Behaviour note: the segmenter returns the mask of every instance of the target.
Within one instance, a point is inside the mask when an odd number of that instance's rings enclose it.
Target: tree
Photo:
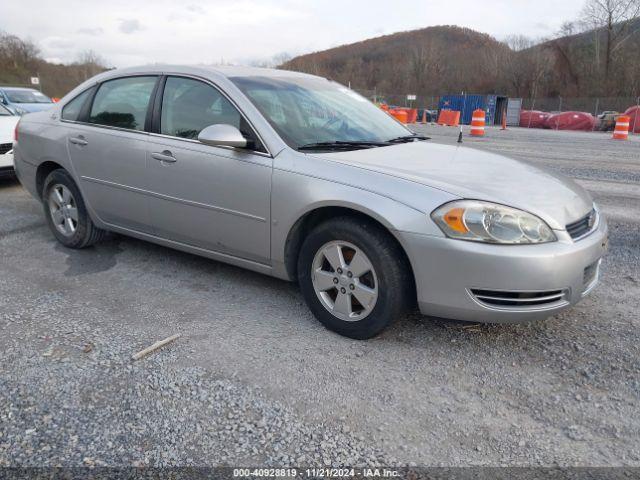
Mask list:
[[[445,57],[443,50],[432,42],[426,44],[416,45],[409,51],[408,62],[409,73],[412,80],[411,85],[413,89],[412,93],[424,94],[430,81],[432,82],[440,77],[443,72]]]
[[[518,97],[530,96],[531,98],[535,97],[541,85],[543,79],[548,74],[550,61],[548,51],[539,45],[542,41],[532,39],[522,35],[515,35],[505,38],[505,44],[509,47],[502,61],[503,69],[503,73],[509,86],[509,91],[514,92]]]
[[[548,43],[548,49],[552,51],[554,55],[556,73],[565,83],[572,84],[575,88],[574,95],[581,95],[581,78],[576,65],[579,56],[575,49],[575,45],[571,38],[564,35],[560,32],[558,37],[555,38]]]
[[[0,32],[0,68],[25,69],[32,63],[39,58],[39,50],[37,46],[30,41],[20,39],[19,37]]]
[[[92,50],[86,50],[79,55],[78,59],[75,63],[80,68],[85,80],[93,76],[106,70],[105,62],[102,57]]]
[[[588,0],[582,12],[582,18],[584,22],[596,31],[595,34],[599,37],[600,33],[599,30],[604,30],[605,41],[604,64],[604,77],[606,84],[610,83],[609,75],[611,70],[614,55],[635,32],[630,31],[631,20],[640,15],[640,0]],[[597,51],[600,46],[596,43]],[[595,55],[599,55],[598,51]]]

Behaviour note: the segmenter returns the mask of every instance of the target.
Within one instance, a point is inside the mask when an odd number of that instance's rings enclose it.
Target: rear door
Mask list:
[[[155,193],[149,198],[151,219],[157,235],[186,244],[203,248],[266,264],[270,261],[270,202],[272,159],[263,147],[254,130],[232,102],[217,88],[200,80],[186,77],[169,76],[158,92],[154,129],[158,133],[150,135],[148,146],[149,156],[149,188]],[[254,146],[247,149],[208,146],[196,141],[201,129],[214,124],[230,124],[238,127]]]
[[[150,104],[159,76],[146,75],[119,78],[103,82],[92,95],[93,99],[81,107],[74,122],[73,100],[63,109],[62,120],[68,122],[67,138],[70,158],[76,174],[80,180],[82,192],[90,206],[100,219],[108,224],[148,233],[152,232],[147,200],[147,151],[148,133],[144,131],[146,122],[150,122]]]

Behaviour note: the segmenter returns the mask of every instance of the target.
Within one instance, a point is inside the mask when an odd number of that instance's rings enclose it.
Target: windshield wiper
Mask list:
[[[333,141],[331,142],[319,142],[307,144],[297,147],[297,150],[345,150],[361,148],[370,148],[390,145],[390,142],[368,141]]]
[[[415,140],[421,141],[424,140],[428,140],[432,139],[430,137],[414,134],[413,135],[409,135],[397,137],[389,140],[388,142],[391,143],[405,143],[412,142]]]

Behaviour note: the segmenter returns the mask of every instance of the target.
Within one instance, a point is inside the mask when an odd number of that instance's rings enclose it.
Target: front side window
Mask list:
[[[219,91],[210,85],[195,79],[180,77],[168,77],[164,89],[161,113],[160,134],[189,139],[197,139],[198,135],[205,127],[216,124],[228,124],[237,128],[248,141],[248,149],[265,153],[267,152],[253,129],[232,103]]]
[[[95,124],[143,131],[150,99],[156,80],[156,76],[140,76],[123,78],[107,81],[102,84],[95,96],[88,121]]]
[[[90,89],[86,90],[77,96],[65,105],[62,110],[62,119],[74,121],[77,121],[83,106],[89,95],[94,89]]]
[[[13,114],[7,109],[4,106],[0,105],[0,116],[12,116]]]
[[[176,77],[169,77],[165,86],[163,98],[161,120],[161,134],[191,139],[196,139],[201,130],[208,126],[216,124],[230,124],[241,130],[241,115],[233,105],[216,89],[198,80]]]
[[[387,142],[398,137],[406,136],[412,133],[366,99],[354,92],[334,82],[322,78],[306,77],[256,77],[232,77],[231,79],[258,109],[286,143],[295,148],[319,142]]]

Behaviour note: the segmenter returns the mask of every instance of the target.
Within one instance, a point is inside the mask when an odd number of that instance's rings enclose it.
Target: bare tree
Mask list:
[[[419,93],[424,94],[429,80],[439,78],[443,71],[445,60],[445,55],[440,47],[431,42],[426,44],[418,45],[414,46],[409,52],[408,59],[408,68],[412,81],[413,93]]]
[[[556,74],[561,76],[568,80],[575,88],[575,94],[580,95],[581,91],[581,80],[576,63],[578,56],[574,51],[574,44],[569,37],[561,36],[552,40],[546,47],[553,52],[556,70]]]
[[[514,35],[506,38],[504,43],[510,48],[502,62],[503,73],[512,91],[518,96],[536,96],[543,80],[550,70],[550,58],[547,50],[539,45],[543,42],[521,35]]]
[[[504,43],[512,50],[517,52],[521,51],[526,50],[534,46],[537,42],[531,38],[524,35],[510,35],[505,38]]]
[[[292,59],[292,55],[287,52],[281,52],[273,56],[272,60],[272,64],[274,67],[278,67],[286,63],[290,60]]]
[[[0,32],[0,67],[18,69],[25,68],[39,58],[39,49],[35,44],[28,40],[23,40],[16,36]]]
[[[599,37],[600,33],[599,30],[604,30],[605,41],[604,64],[604,74],[605,82],[609,83],[609,76],[614,55],[624,44],[634,32],[630,31],[631,20],[640,15],[640,0],[588,0],[583,10],[582,15],[583,21],[592,28],[596,30],[595,35]],[[595,44],[598,51],[599,45]]]
[[[92,50],[87,50],[80,53],[78,59],[75,63],[80,69],[81,74],[85,80],[97,74],[106,70],[106,61],[98,54]]]

